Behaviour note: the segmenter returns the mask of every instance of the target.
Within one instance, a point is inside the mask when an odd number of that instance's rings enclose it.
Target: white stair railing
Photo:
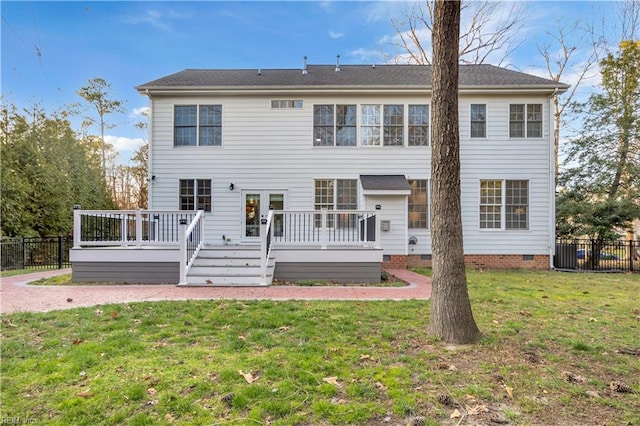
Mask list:
[[[188,284],[187,275],[204,244],[204,212],[200,209],[189,225],[188,219],[180,219],[180,255],[179,259],[180,265],[180,284]]]

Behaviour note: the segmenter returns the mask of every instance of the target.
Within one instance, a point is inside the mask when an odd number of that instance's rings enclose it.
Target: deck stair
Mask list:
[[[275,259],[270,260],[267,270],[266,283],[261,278],[260,253],[260,246],[255,245],[235,246],[207,246],[200,251],[196,260],[187,275],[188,286],[253,286],[268,285],[272,284],[275,267]]]

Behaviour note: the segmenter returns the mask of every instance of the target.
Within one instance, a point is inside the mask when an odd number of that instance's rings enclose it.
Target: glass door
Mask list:
[[[252,238],[256,238],[260,236],[260,227],[261,205],[260,201],[261,195],[260,193],[246,193],[244,199],[244,210],[245,214],[244,227],[244,232],[243,236],[248,239]]]
[[[256,241],[260,236],[260,221],[262,217],[267,217],[269,209],[278,210],[284,210],[285,206],[285,193],[281,191],[255,190],[250,190],[243,193],[243,240],[248,241]],[[276,237],[282,237],[284,230],[284,218],[282,213],[274,215],[272,226]]]

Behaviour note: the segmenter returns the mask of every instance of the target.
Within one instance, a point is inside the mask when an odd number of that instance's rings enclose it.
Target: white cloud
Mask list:
[[[135,108],[130,112],[129,117],[138,119],[139,118],[143,118],[148,117],[150,112],[150,108],[148,106],[144,106],[146,107]]]
[[[127,152],[133,152],[146,142],[141,138],[133,138],[118,136],[105,135],[105,141],[109,144],[113,145],[115,151],[120,153]]]
[[[380,59],[380,52],[377,50],[365,49],[363,48],[359,48],[348,52],[348,56],[355,58],[356,62],[365,63],[377,63]]]
[[[147,24],[162,30],[171,30],[172,28],[171,21],[188,19],[190,15],[185,13],[172,10],[167,10],[149,9],[141,13],[125,17],[124,21],[130,24]]]
[[[336,39],[344,37],[346,35],[343,33],[341,33],[333,31],[329,31],[329,37],[333,39]]]

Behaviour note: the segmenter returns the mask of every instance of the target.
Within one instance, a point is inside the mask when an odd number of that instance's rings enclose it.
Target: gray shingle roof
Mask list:
[[[340,65],[340,71],[335,71],[334,65],[308,65],[306,75],[299,69],[187,69],[135,87],[140,91],[156,89],[182,89],[249,88],[295,88],[351,87],[355,88],[378,87],[401,88],[406,87],[431,88],[431,66],[411,65]],[[561,83],[531,75],[490,65],[461,65],[459,73],[460,87],[512,87],[557,88],[565,91],[569,86]]]
[[[403,175],[360,175],[360,179],[363,190],[410,190],[410,186],[405,176]]]

